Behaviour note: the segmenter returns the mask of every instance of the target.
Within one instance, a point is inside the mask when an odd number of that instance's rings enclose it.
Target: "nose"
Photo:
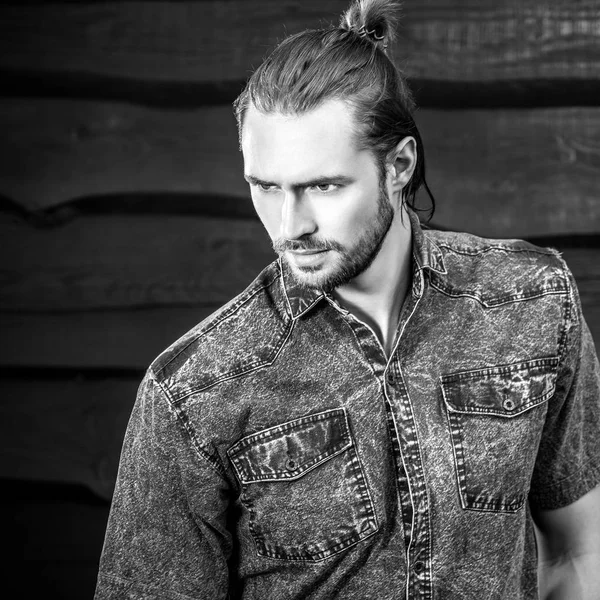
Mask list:
[[[281,237],[288,240],[294,240],[313,233],[317,227],[310,207],[307,200],[302,197],[302,192],[286,192],[282,205],[281,224]]]

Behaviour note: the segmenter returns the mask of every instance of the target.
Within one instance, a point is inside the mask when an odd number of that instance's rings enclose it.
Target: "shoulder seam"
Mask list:
[[[221,477],[226,479],[226,469],[222,462],[218,457],[218,453],[212,454],[203,448],[203,444],[198,439],[191,423],[178,404],[171,396],[169,392],[155,376],[153,371],[150,371],[150,375],[163,394],[171,410],[177,419],[177,421],[184,431],[188,438],[196,455],[209,465],[209,467]]]
[[[558,251],[552,248],[540,247],[533,245],[526,247],[516,247],[507,245],[502,242],[490,244],[488,247],[474,248],[472,250],[460,249],[446,243],[436,240],[435,243],[440,247],[457,254],[468,256],[483,254],[493,251],[499,251],[517,253],[527,252],[539,254],[545,256],[552,256],[556,258],[560,258]]]
[[[226,381],[244,376],[259,369],[270,366],[274,363],[293,330],[296,322],[291,318],[286,326],[287,332],[282,336],[280,341],[275,348],[271,359],[267,361],[257,362],[241,370],[225,374],[211,382],[203,386],[191,389],[189,389],[186,393],[181,395],[177,400],[173,399],[173,402],[179,405],[187,398],[192,395],[198,393],[203,392]]]
[[[170,364],[192,344],[205,335],[234,314],[243,306],[262,291],[268,288],[277,281],[277,274],[271,280],[266,282],[258,288],[250,290],[246,290],[247,296],[243,297],[243,293],[234,300],[233,304],[223,311],[208,328],[200,331],[195,335],[184,345],[162,366],[158,372],[153,371],[156,375],[157,381],[159,381],[158,374],[165,370],[169,364]],[[152,365],[157,360],[156,358]]]

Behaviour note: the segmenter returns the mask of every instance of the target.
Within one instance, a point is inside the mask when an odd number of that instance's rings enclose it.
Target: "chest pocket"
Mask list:
[[[441,378],[441,387],[446,408],[454,454],[459,495],[463,509],[499,512],[515,512],[523,506],[527,497],[538,447],[545,420],[548,399],[554,394],[558,358],[552,357],[519,363],[446,375]]]
[[[249,514],[249,526],[259,555],[286,560],[317,561],[322,560],[355,544],[378,530],[373,505],[356,451],[345,410],[340,408],[304,417],[264,430],[242,439],[227,451],[242,487],[241,500]]]

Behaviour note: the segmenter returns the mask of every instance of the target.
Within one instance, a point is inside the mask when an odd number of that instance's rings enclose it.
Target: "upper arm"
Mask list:
[[[600,557],[600,484],[570,505],[550,510],[532,508],[532,514],[536,528],[539,557],[542,562],[553,562],[565,556],[578,556],[584,554],[595,554]]]
[[[565,319],[560,337],[560,361],[556,372],[555,393],[548,401],[546,418],[539,445],[529,493],[530,504],[540,513],[574,505],[569,511],[578,511],[576,502],[600,484],[600,368],[593,339],[583,316],[576,286],[571,273],[567,270],[572,292],[564,300]]]
[[[557,509],[532,509],[538,549],[538,571],[539,597],[545,600],[600,600],[600,486],[597,486],[573,503]]]
[[[226,597],[228,590],[227,561],[231,538],[226,528],[227,482],[195,451],[163,391],[149,374],[140,387],[124,440],[116,488],[114,495],[101,559],[96,598],[104,600],[111,598],[178,599],[191,598],[211,600]]]

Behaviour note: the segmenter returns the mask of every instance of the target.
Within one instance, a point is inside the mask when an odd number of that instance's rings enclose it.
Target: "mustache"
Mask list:
[[[287,251],[299,251],[303,250],[308,251],[327,251],[332,250],[340,252],[343,251],[342,245],[336,242],[322,239],[317,237],[312,236],[295,240],[290,240],[282,238],[277,239],[272,242],[272,247],[277,254],[282,254]]]

